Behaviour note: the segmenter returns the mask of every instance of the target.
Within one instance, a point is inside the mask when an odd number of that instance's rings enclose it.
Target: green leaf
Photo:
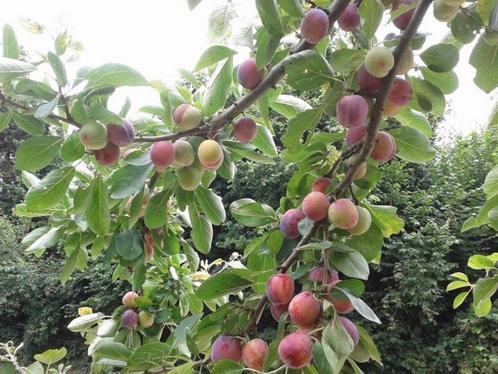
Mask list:
[[[451,71],[457,64],[459,59],[459,53],[458,49],[454,46],[450,44],[445,43],[441,43],[432,46],[426,49],[420,56],[425,63],[429,69],[439,73]]]
[[[365,54],[362,50],[352,49],[340,49],[333,52],[330,57],[331,65],[334,71],[338,72],[343,74],[352,72],[357,70],[364,63]],[[362,2],[363,5],[366,2]]]
[[[231,2],[226,2],[226,3],[218,7],[213,10],[209,17],[208,24],[208,38],[214,41],[222,41],[230,30],[232,21],[237,15],[234,7]]]
[[[454,281],[449,283],[446,289],[447,292],[457,289],[470,286],[468,282],[464,281]]]
[[[387,238],[394,234],[400,233],[404,226],[404,221],[396,215],[397,209],[396,207],[389,206],[373,205],[365,204],[364,206],[371,212],[372,220],[382,232],[383,236]]]
[[[8,81],[27,74],[35,70],[36,70],[35,66],[25,62],[14,59],[3,57],[5,58],[0,58],[0,81]]]
[[[468,292],[463,292],[457,295],[454,300],[453,303],[453,309],[455,309],[459,307],[463,302],[466,298],[470,292],[471,291],[466,291]]]
[[[292,148],[298,146],[304,133],[308,131],[314,131],[319,122],[322,115],[322,110],[319,108],[305,111],[297,114],[297,116],[289,121],[287,133],[282,137],[282,141],[284,145],[288,148]]]
[[[56,37],[54,43],[55,50],[58,55],[63,55],[72,42],[71,37],[67,31],[66,29],[66,31],[59,33]]]
[[[106,64],[92,70],[86,75],[85,79],[88,81],[87,88],[106,88],[111,87],[134,86],[148,86],[149,82],[137,71],[125,65],[120,64],[110,63],[111,64]]]
[[[371,225],[368,231],[361,235],[354,236],[347,240],[346,244],[360,253],[368,262],[372,261],[380,255],[383,244],[384,244],[383,235],[379,228],[375,225]]]
[[[311,105],[306,102],[300,98],[290,95],[280,95],[270,103],[271,108],[288,119],[293,118],[299,113],[312,109]]]
[[[478,304],[490,298],[495,294],[498,289],[498,275],[490,278],[483,278],[479,279],[476,283],[473,291],[474,303]]]
[[[458,77],[455,72],[451,71],[444,73],[437,73],[425,67],[421,67],[421,71],[425,80],[431,83],[436,86],[446,95],[450,94],[457,90],[459,83]]]
[[[396,154],[401,158],[409,162],[420,163],[428,162],[434,158],[436,153],[429,140],[423,133],[413,128],[407,127],[401,127],[390,131],[391,135],[395,138],[397,151]]]
[[[284,35],[284,30],[282,22],[276,0],[256,0],[256,7],[264,27],[270,34],[274,36],[279,38]]]
[[[369,269],[368,264],[365,259],[362,255],[355,251],[351,252],[337,252],[336,250],[331,258],[331,262],[334,268],[348,276],[354,278],[362,279],[363,280],[367,280],[369,275]]]
[[[242,290],[252,285],[251,281],[247,279],[248,270],[240,269],[227,269],[209,278],[201,284],[196,293],[199,298],[203,300],[208,300],[231,294],[236,294]]]
[[[483,317],[489,314],[491,310],[492,306],[492,304],[491,299],[485,299],[478,303],[473,303],[473,305],[474,313],[479,317]]]
[[[67,76],[66,71],[64,65],[60,59],[59,56],[49,51],[47,57],[50,65],[55,74],[57,82],[60,87],[64,87],[67,83]]]
[[[141,165],[142,166],[127,165],[113,173],[109,180],[111,186],[110,191],[112,199],[121,199],[132,196],[142,189],[148,176],[154,167],[151,164]]]
[[[302,0],[278,0],[279,5],[284,11],[290,15],[296,17],[301,18],[305,15],[303,8],[301,1]]]
[[[131,355],[128,359],[128,366],[130,369],[149,370],[155,368],[159,368],[163,366],[165,358],[171,349],[171,347],[167,344],[159,342],[151,342],[143,345],[137,348]]]
[[[498,231],[498,207],[495,207],[488,212],[488,216],[489,224],[494,230]]]
[[[256,51],[256,65],[258,69],[262,69],[271,62],[273,56],[280,44],[280,37],[276,37],[268,33],[263,29],[259,32],[258,41],[258,47]]]
[[[285,66],[288,75],[287,78],[287,82],[294,88],[298,90],[309,90],[317,88],[334,78],[334,73],[332,68],[322,55],[314,50],[306,50],[294,54],[288,57]]]
[[[228,58],[237,54],[237,52],[227,47],[219,45],[215,45],[208,48],[201,56],[194,70],[194,71],[198,71],[210,66],[220,61]]]
[[[193,372],[192,370],[194,363],[191,361],[185,363],[180,365],[181,366],[177,366],[172,370],[168,372],[171,374],[190,374]],[[199,0],[193,0],[195,1],[201,1]],[[188,0],[191,1],[193,1],[192,0]]]
[[[496,5],[496,1],[494,0],[478,0],[476,10],[482,20],[484,25],[486,26],[488,25],[491,14]]]
[[[494,263],[492,260],[485,256],[481,255],[472,255],[468,260],[468,266],[473,269],[478,270],[489,270],[494,267]]]
[[[44,352],[40,354],[35,354],[34,356],[35,360],[36,360],[46,365],[51,365],[60,361],[66,356],[67,352],[66,348],[62,347],[64,348],[58,349],[51,349]]]
[[[359,12],[361,17],[364,21],[360,29],[365,36],[368,40],[372,39],[375,35],[375,33],[381,23],[384,10],[384,5],[378,0],[363,0],[359,8]]]
[[[63,200],[70,183],[74,176],[76,170],[72,167],[65,167],[53,170],[36,185],[29,189],[28,193],[26,195],[26,202],[28,210],[36,212],[43,212],[58,205]]]
[[[171,194],[171,190],[167,190],[159,193],[153,196],[150,200],[147,206],[145,213],[144,221],[146,226],[150,229],[155,229],[159,228],[163,226],[167,223],[168,215],[167,203]]]
[[[37,230],[33,230],[28,236],[23,239],[22,243],[25,245],[29,245],[25,252],[27,254],[31,254],[39,252],[37,251],[42,251],[55,245],[56,245],[60,237],[60,231],[56,228],[50,228],[48,231],[46,230],[37,233]],[[39,233],[42,235],[36,235]]]
[[[275,212],[269,205],[259,203],[251,199],[245,198],[234,201],[230,205],[230,212],[237,221],[242,224],[249,227],[256,227],[266,225],[276,221]]]
[[[200,215],[197,210],[193,206],[189,206],[189,213],[190,219],[192,226],[191,236],[195,246],[199,252],[206,254],[210,251],[212,243],[213,233],[212,224],[205,217]]]
[[[202,0],[186,0],[188,1],[189,9],[192,10],[198,5],[199,5]]]
[[[233,60],[230,56],[223,64],[219,64],[215,72],[214,72],[208,85],[207,91],[203,98],[202,107],[203,116],[210,116],[220,109],[224,107],[229,93],[232,80]]]
[[[340,285],[336,287],[343,292],[349,299],[355,308],[358,313],[368,320],[381,325],[381,322],[377,315],[373,311],[365,302],[358,297],[354,296],[343,288],[339,287]]]
[[[221,197],[217,195],[210,189],[208,189],[200,185],[194,193],[194,196],[203,213],[205,214],[207,219],[216,225],[219,225],[225,221],[226,215],[223,203]]]
[[[38,106],[34,114],[35,119],[40,119],[48,117],[51,114],[58,104],[59,96],[55,96],[51,101],[45,103]]]
[[[407,106],[401,109],[401,110],[395,117],[399,122],[405,126],[410,127],[419,131],[427,137],[432,137],[432,130],[428,120],[422,113],[413,110]]]
[[[488,173],[485,179],[483,186],[484,193],[487,195],[488,199],[498,194],[498,165],[497,165]]]
[[[15,59],[19,59],[20,55],[20,50],[16,36],[14,30],[10,25],[6,24],[3,28],[3,56],[8,58]]]
[[[327,345],[333,348],[334,352],[339,356],[348,356],[352,352],[354,348],[354,344],[352,339],[348,333],[344,328],[337,317],[332,320],[332,323],[327,324],[322,334],[322,344]]]
[[[244,367],[237,363],[231,360],[229,360],[223,359],[216,362],[211,372],[211,374],[241,374],[245,371]]]
[[[127,361],[132,354],[132,350],[125,345],[121,343],[113,341],[105,340],[101,340],[96,346],[95,353],[101,356],[109,359]]]
[[[417,109],[417,104],[421,111],[427,112],[431,112],[435,114],[440,116],[444,114],[445,109],[446,105],[446,101],[444,95],[440,89],[436,86],[428,81],[416,78],[411,78],[412,86],[415,94],[412,100],[412,107],[414,103],[415,104],[414,108]]]
[[[224,145],[231,153],[231,157],[235,160],[245,158],[254,162],[264,164],[275,164],[275,161],[261,153],[257,152],[255,146],[251,144],[234,141],[225,140]]]
[[[79,262],[79,258],[83,255],[83,251],[79,247],[74,249],[70,256],[67,258],[61,271],[61,275],[60,277],[62,286],[63,285],[65,285]]]
[[[18,127],[27,133],[35,136],[44,134],[45,129],[43,123],[30,115],[24,115],[16,112],[12,112],[12,116],[15,123]]]
[[[313,346],[313,362],[315,366],[316,366],[320,373],[333,373],[333,371],[332,367],[329,362],[327,356],[324,351],[321,344],[316,342]]]
[[[86,219],[91,230],[97,234],[102,235],[106,234],[109,230],[111,221],[110,211],[108,201],[108,195],[107,186],[100,176],[96,176],[90,187],[91,189],[89,197],[90,199],[87,211],[86,212]]]
[[[104,314],[100,313],[93,313],[87,315],[81,316],[74,319],[69,323],[68,328],[70,331],[75,332],[80,332],[85,330],[89,328],[104,318]]]
[[[138,258],[143,252],[143,240],[141,234],[136,230],[129,230],[121,232],[115,233],[109,246],[109,250],[113,249],[125,260],[132,261]]]
[[[65,161],[70,163],[80,159],[84,156],[85,150],[84,146],[80,143],[79,132],[73,132],[70,136],[66,138],[62,146],[61,151],[61,158]]]
[[[469,280],[467,275],[461,272],[458,272],[451,274],[451,277],[464,281],[468,283]]]
[[[0,133],[6,129],[9,125],[12,119],[12,112],[8,111],[3,113],[0,116]]]
[[[467,7],[465,12],[458,12],[455,18],[451,22],[451,30],[454,37],[459,41],[465,44],[472,42],[477,34],[480,30],[483,25],[478,14],[476,13],[475,8]]]
[[[261,125],[257,125],[257,132],[255,137],[251,143],[256,146],[259,150],[269,157],[274,157],[278,156],[278,152],[272,135],[269,129]]]
[[[373,360],[381,364],[380,354],[379,353],[375,344],[373,340],[368,334],[365,329],[364,329],[360,326],[356,325],[359,332],[360,338],[360,342]]]

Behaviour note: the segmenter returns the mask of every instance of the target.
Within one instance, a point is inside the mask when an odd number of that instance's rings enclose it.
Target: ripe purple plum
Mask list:
[[[351,200],[345,198],[341,198],[332,203],[329,208],[328,212],[328,216],[331,223],[338,228],[348,230],[346,229],[351,229],[357,225],[358,221],[358,212],[357,208]]]
[[[313,191],[308,194],[304,199],[302,203],[302,210],[305,216],[309,219],[313,221],[320,221],[327,216],[328,209],[330,204],[329,199],[324,193],[317,191]]]
[[[215,341],[212,346],[211,351],[211,361],[215,362],[222,359],[231,360],[236,362],[240,362],[242,357],[242,346],[240,340],[234,337],[230,336],[219,336]]]
[[[359,334],[358,330],[356,326],[352,321],[345,317],[341,316],[339,316],[339,320],[344,329],[346,330],[352,339],[354,343],[354,345],[358,344],[359,340]]]
[[[132,123],[126,120],[125,120],[120,124],[108,124],[107,129],[108,137],[109,141],[117,146],[125,146],[133,142],[134,138],[134,127]]]
[[[360,23],[360,17],[358,9],[355,5],[349,4],[343,12],[339,17],[337,21],[340,28],[345,31],[352,31],[358,27]]]
[[[321,266],[320,267],[316,267],[312,269],[308,275],[307,279],[313,282],[320,283],[322,284],[325,273],[327,274],[326,276],[326,280],[327,284],[329,284],[333,285],[339,281],[339,276],[337,271],[332,269],[326,269],[325,267]]]
[[[270,311],[273,318],[278,322],[283,314],[288,311],[288,303],[280,305],[272,304],[270,306]]]
[[[294,208],[296,209],[289,209],[281,218],[279,227],[282,232],[286,238],[291,239],[295,239],[300,236],[298,229],[298,225],[301,220],[306,218],[300,209]]]
[[[280,359],[288,368],[297,369],[303,368],[309,364],[312,358],[312,341],[308,335],[300,332],[296,332],[288,335],[281,340],[278,347],[278,354]]]
[[[192,165],[195,160],[195,153],[194,149],[191,144],[187,141],[183,140],[178,140],[173,144],[174,150],[174,166],[179,168],[188,166]]]
[[[173,113],[173,120],[175,124],[179,129],[183,131],[192,129],[196,128],[200,125],[202,117],[201,113],[198,109],[191,105],[187,104],[182,104],[177,107]]]
[[[368,231],[371,225],[372,220],[370,212],[365,208],[360,206],[357,206],[358,214],[358,222],[353,228],[348,230],[350,234],[354,236],[359,235],[361,235]]]
[[[146,311],[140,311],[138,315],[138,322],[141,328],[150,328],[154,323],[154,315]]]
[[[129,309],[125,311],[124,312],[121,317],[121,324],[123,328],[128,329],[133,329],[137,327],[138,321],[138,317],[137,313],[133,310]]]
[[[412,18],[414,11],[414,9],[410,9],[410,10],[405,12],[394,19],[393,22],[396,27],[401,30],[405,30]],[[394,1],[392,6],[392,10],[395,11],[399,9],[401,5],[406,5],[408,6],[412,4],[415,0],[397,0],[395,1]]]
[[[325,193],[325,192],[332,182],[332,180],[330,178],[321,176],[323,177],[321,177],[317,178],[313,183],[311,189],[312,191],[316,191],[320,192]]]
[[[89,122],[83,126],[80,130],[79,135],[81,144],[88,150],[98,150],[102,149],[107,146],[108,140],[108,134],[106,126],[103,125],[97,122]]]
[[[267,295],[268,299],[272,304],[277,305],[283,305],[288,304],[294,295],[295,290],[294,279],[286,274],[279,274],[271,276],[267,283]]]
[[[363,64],[358,71],[357,76],[358,84],[361,90],[369,94],[373,94],[377,92],[382,86],[383,82],[381,78],[375,77],[369,73]]]
[[[309,326],[315,323],[319,317],[321,313],[321,306],[319,301],[312,293],[308,291],[304,291],[294,296],[289,304],[288,309],[289,315],[293,323],[302,326]]]
[[[346,145],[351,146],[363,140],[365,137],[367,133],[368,127],[367,125],[363,125],[348,129],[346,135]]]
[[[336,108],[337,118],[338,122],[343,126],[347,128],[351,128],[363,125],[368,117],[368,103],[362,96],[358,95],[350,95],[342,97],[338,102]]]
[[[259,70],[257,69],[256,60],[253,58],[248,58],[238,66],[238,80],[242,86],[248,89],[253,89],[258,86],[263,79],[265,73],[263,69]]]
[[[257,127],[255,122],[252,118],[244,117],[237,121],[234,125],[234,134],[237,139],[242,143],[248,143],[252,141],[255,137],[257,132]]]
[[[175,153],[174,148],[172,143],[168,141],[160,141],[153,144],[150,151],[150,158],[152,162],[155,166],[159,168],[164,169],[171,165],[174,160]]]
[[[337,293],[339,294],[334,294],[334,296],[332,296],[332,294],[325,297],[334,307],[335,311],[340,314],[346,314],[351,313],[354,309],[354,307],[351,301],[346,296],[341,293]],[[340,281],[336,283],[336,284],[340,284]]]
[[[300,27],[301,33],[306,41],[311,44],[316,44],[320,42],[328,33],[329,27],[329,20],[328,16],[326,12],[317,8],[315,8],[308,11],[303,18]]]
[[[394,82],[389,92],[387,100],[396,106],[401,107],[407,105],[411,101],[412,97],[412,90],[411,86],[409,82],[403,79],[397,78]]]
[[[377,46],[370,49],[365,58],[364,66],[368,73],[374,77],[379,78],[385,77],[394,66],[394,58],[393,54],[389,48],[381,46]]]
[[[125,307],[132,308],[137,307],[136,300],[139,296],[138,294],[132,291],[128,291],[122,298],[122,303]]]
[[[203,141],[200,145],[198,149],[198,157],[200,162],[205,169],[210,170],[216,170],[220,167],[223,162],[224,156],[223,151],[220,145],[214,140],[209,139]]]
[[[242,351],[242,360],[247,367],[253,369],[261,371],[263,368],[264,361],[269,349],[268,344],[264,341],[260,339],[252,339],[243,346]]]
[[[391,160],[395,156],[396,150],[396,144],[394,138],[390,134],[386,132],[380,131],[376,137],[374,148],[370,156],[375,160],[379,162],[386,162]]]
[[[120,156],[120,147],[110,142],[102,149],[94,151],[94,155],[96,159],[101,165],[106,166],[111,166],[119,160]]]

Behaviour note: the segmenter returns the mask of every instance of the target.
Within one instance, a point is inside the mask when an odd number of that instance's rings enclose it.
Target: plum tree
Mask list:
[[[330,185],[332,182],[332,180],[330,178],[321,176],[323,177],[316,178],[312,185],[311,191],[316,191],[320,192],[325,193],[327,189]]]
[[[312,356],[312,341],[308,335],[299,332],[295,332],[284,337],[278,345],[278,355],[281,360],[288,368],[297,369],[303,368],[310,363]]]
[[[288,312],[288,303],[286,304],[280,304],[282,305],[272,304],[270,306],[270,312],[273,318],[278,322],[283,314],[287,312]]]
[[[302,326],[309,326],[315,323],[319,317],[321,313],[321,308],[320,303],[317,299],[312,293],[308,291],[304,291],[294,296],[290,302],[288,308],[289,315],[292,321],[296,324]]]
[[[414,57],[413,52],[411,48],[407,48],[403,54],[401,55],[399,63],[396,69],[396,74],[400,75],[404,75],[408,73],[413,66],[414,61]]]
[[[300,234],[298,230],[298,225],[301,220],[305,218],[303,213],[300,209],[294,208],[289,210],[281,217],[279,227],[282,232],[286,238],[292,239],[296,239]]]
[[[358,221],[356,225],[352,228],[348,230],[349,233],[353,235],[359,235],[363,234],[369,230],[371,223],[372,220],[370,212],[366,208],[359,206],[357,206],[358,216]]]
[[[401,30],[405,30],[412,18],[414,11],[414,9],[409,9],[411,10],[406,11],[397,17],[393,20],[393,24]],[[403,5],[409,6],[414,3],[415,0],[395,0],[393,3],[392,8],[393,12],[397,10]]]
[[[268,280],[267,285],[267,295],[268,299],[272,304],[277,305],[283,305],[288,304],[294,295],[295,288],[294,279],[286,274],[278,274],[273,276]]]
[[[122,298],[122,303],[125,307],[132,308],[136,307],[136,300],[139,296],[138,294],[132,291],[128,291]]]
[[[193,191],[197,189],[201,182],[202,177],[202,173],[199,169],[194,166],[191,166],[180,169],[178,173],[178,183],[181,188],[186,191]]]
[[[177,107],[173,113],[173,120],[175,124],[180,130],[184,131],[193,129],[198,127],[202,120],[201,112],[195,107],[191,105],[187,104],[182,104]]]
[[[110,166],[114,164],[119,160],[120,156],[120,147],[110,142],[102,149],[93,151],[97,161],[104,166]]]
[[[121,326],[126,329],[134,329],[137,327],[138,321],[138,317],[137,313],[133,310],[131,309],[127,309],[129,310],[124,311],[122,315],[121,316]]]
[[[237,362],[240,362],[242,357],[242,346],[240,340],[236,337],[220,335],[213,344],[211,348],[211,361],[214,362],[225,359]]]
[[[195,160],[195,153],[194,149],[191,144],[187,141],[183,140],[178,140],[173,144],[174,150],[174,166],[180,168],[189,166],[193,164]]]
[[[434,17],[438,20],[442,22],[450,22],[455,18],[459,11],[459,6],[452,5],[444,0],[435,0],[433,3],[433,11]]]
[[[200,145],[198,149],[198,156],[199,160],[203,167],[209,170],[217,170],[221,165],[223,163],[224,157],[223,151],[220,145],[214,140],[209,139],[203,141]]]
[[[303,199],[302,206],[302,210],[305,216],[309,219],[313,221],[319,221],[323,219],[327,216],[328,208],[330,204],[329,199],[324,193],[317,191],[312,191]]]
[[[375,94],[382,86],[382,79],[374,76],[369,73],[363,64],[357,72],[357,78],[358,84],[361,90],[368,94]]]
[[[234,134],[237,139],[243,143],[248,143],[252,141],[255,137],[257,132],[257,127],[255,121],[252,119],[247,117],[243,117],[237,121],[234,125]]]
[[[401,107],[407,105],[411,101],[412,95],[412,90],[411,86],[407,81],[403,79],[397,78],[394,82],[388,96],[388,101],[397,106]]]
[[[344,11],[340,16],[337,21],[340,28],[345,31],[352,31],[358,27],[360,23],[360,17],[359,12],[357,6],[353,5],[348,5]]]
[[[115,145],[120,147],[128,145],[132,143],[134,139],[134,128],[133,124],[129,121],[125,120],[120,124],[107,124],[107,134],[109,142]]]
[[[174,148],[172,143],[168,141],[160,141],[153,144],[150,151],[150,158],[153,164],[157,167],[163,170],[172,164],[175,154]]]
[[[347,331],[353,341],[354,345],[358,344],[359,340],[359,334],[358,330],[356,326],[352,321],[345,317],[341,316],[338,316],[339,320],[344,329]]]
[[[265,73],[263,69],[259,70],[258,69],[256,64],[256,60],[253,58],[248,58],[238,66],[238,80],[240,84],[244,87],[248,89],[253,89],[258,86],[263,79]]]
[[[268,352],[269,348],[267,343],[260,339],[252,339],[243,346],[242,351],[242,360],[247,367],[253,369],[261,371],[263,368],[264,361]]]
[[[358,95],[351,95],[349,96],[344,96],[338,101],[336,111],[337,115],[337,119],[340,124],[347,128],[350,128],[360,126],[364,124],[367,118],[368,114],[368,105],[366,101],[362,96]]]
[[[389,161],[393,159],[396,153],[396,143],[392,135],[388,133],[383,131],[379,131],[376,137],[374,147],[370,156],[375,160],[379,162],[385,162]]]
[[[385,77],[394,66],[394,58],[393,54],[389,48],[381,46],[377,46],[370,49],[366,55],[364,65],[367,72],[374,77],[379,78]]]
[[[79,134],[81,144],[88,150],[98,150],[103,149],[107,145],[108,141],[107,134],[107,127],[98,122],[93,121],[86,124],[80,129]]]
[[[329,19],[327,13],[320,9],[315,8],[308,11],[303,18],[301,24],[300,31],[304,38],[308,43],[315,44],[319,43],[327,34],[329,29]]]
[[[149,328],[153,326],[154,322],[154,315],[146,311],[140,311],[138,314],[138,322],[140,327],[145,328]]]
[[[328,214],[329,220],[332,224],[338,228],[343,229],[352,229],[357,225],[358,221],[358,212],[357,208],[351,200],[346,198],[342,198],[333,202],[330,206],[328,210]]]

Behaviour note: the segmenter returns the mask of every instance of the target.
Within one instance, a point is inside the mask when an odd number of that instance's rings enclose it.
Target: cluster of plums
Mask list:
[[[295,294],[295,287],[293,278],[286,274],[278,274],[271,277],[267,284],[267,297],[271,304],[270,308],[272,316],[278,321],[284,313],[288,313],[288,318],[295,325],[296,329],[281,340],[277,350],[279,357],[286,367],[296,369],[303,368],[311,362],[312,356],[312,336],[319,339],[320,335],[319,321],[322,314],[321,304],[317,297],[310,291],[305,291]],[[264,361],[268,351],[268,344],[260,339],[253,339],[243,345],[240,338],[229,336],[219,336],[214,342],[211,352],[211,360],[215,362],[222,359],[229,359],[237,362],[242,361],[249,369],[262,370]],[[351,312],[354,308],[350,301],[345,297],[341,300],[329,294],[334,286],[340,282],[337,271],[318,266],[309,273],[307,279],[315,283],[323,284],[326,288],[325,298],[333,304],[336,312],[342,314]],[[338,318],[343,328],[347,331],[355,345],[359,342],[359,332],[354,323],[345,317],[339,316]]]
[[[81,144],[88,150],[93,151],[96,159],[99,163],[105,166],[109,166],[117,162],[120,156],[120,147],[128,145],[134,141],[134,127],[132,123],[126,120],[119,124],[109,124],[106,126],[98,122],[90,122],[84,125],[80,130],[79,135]]]
[[[127,308],[121,316],[121,326],[126,329],[134,329],[138,326],[142,328],[150,328],[154,323],[154,315],[149,312],[143,310],[137,313],[137,299],[139,295],[132,291],[128,291],[122,298],[122,304]]]

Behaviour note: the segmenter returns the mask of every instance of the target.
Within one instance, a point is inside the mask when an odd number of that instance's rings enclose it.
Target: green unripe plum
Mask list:
[[[393,54],[389,48],[381,46],[377,46],[370,49],[365,58],[365,62],[364,64],[365,68],[369,74],[377,78],[382,78],[388,75],[389,71],[391,70],[394,65],[394,58]]]
[[[242,360],[247,367],[252,369],[261,371],[263,369],[263,365],[264,361],[269,349],[268,344],[264,341],[260,339],[253,339],[245,344],[242,349]]]
[[[193,164],[195,160],[195,153],[194,149],[191,144],[187,141],[183,140],[178,140],[173,144],[174,150],[174,166],[179,168],[189,166]]]
[[[350,199],[343,198],[337,200],[331,204],[328,210],[328,216],[331,223],[338,228],[347,230],[353,228],[357,225],[358,221],[358,212],[357,208],[354,204]]]
[[[370,212],[365,208],[360,206],[358,206],[357,208],[356,206],[358,213],[358,222],[353,228],[348,230],[350,234],[354,235],[354,236],[363,234],[368,231],[371,225],[371,221],[372,221]]]
[[[414,61],[414,57],[413,52],[411,48],[407,48],[400,59],[400,60],[399,64],[396,70],[396,74],[398,75],[402,75],[407,74],[410,69],[412,68]]]
[[[219,336],[213,344],[211,351],[211,361],[215,362],[222,359],[238,362],[241,360],[242,352],[242,347],[239,339],[229,336]]]
[[[188,130],[195,128],[199,126],[201,122],[201,113],[198,109],[191,105],[187,104],[180,104],[175,110],[173,114],[173,120],[178,128],[183,131]]]
[[[86,149],[91,150],[99,150],[105,148],[108,142],[107,135],[107,127],[97,122],[89,122],[82,127],[79,132],[80,140],[81,144],[85,146]]]
[[[128,291],[122,298],[122,304],[127,307],[129,308],[133,308],[137,306],[136,301],[136,300],[139,296],[138,294],[132,291]]]
[[[442,22],[449,22],[453,20],[456,16],[459,10],[459,6],[455,6],[449,5],[443,0],[435,0],[433,4],[433,11],[434,17],[438,20]]]
[[[319,221],[323,219],[327,216],[327,212],[330,204],[328,197],[324,193],[317,191],[313,191],[308,194],[304,199],[302,203],[302,210],[305,216],[309,219],[313,221]]]
[[[198,149],[198,156],[200,161],[204,168],[208,170],[216,170],[220,167],[223,162],[224,156],[223,151],[220,145],[214,140],[208,139],[201,143]]]
[[[288,309],[289,315],[293,323],[294,323],[300,326],[310,326],[314,324],[320,316],[321,312],[321,307],[320,303],[312,293],[308,291],[304,291],[294,296],[289,304]]]
[[[197,189],[201,182],[202,175],[202,171],[197,168],[193,166],[191,166],[184,168],[180,169],[178,176],[178,181],[179,185],[183,190],[188,191],[193,191]]]
[[[296,332],[288,335],[281,340],[278,347],[278,354],[280,359],[288,368],[297,369],[303,368],[309,364],[312,358],[312,341],[308,335],[300,332]]]
[[[140,311],[138,315],[138,322],[141,328],[150,328],[154,323],[154,315],[146,311]]]
[[[267,295],[268,299],[272,304],[277,305],[287,305],[294,295],[295,287],[293,278],[286,274],[278,274],[273,276],[268,280],[267,285]]]

